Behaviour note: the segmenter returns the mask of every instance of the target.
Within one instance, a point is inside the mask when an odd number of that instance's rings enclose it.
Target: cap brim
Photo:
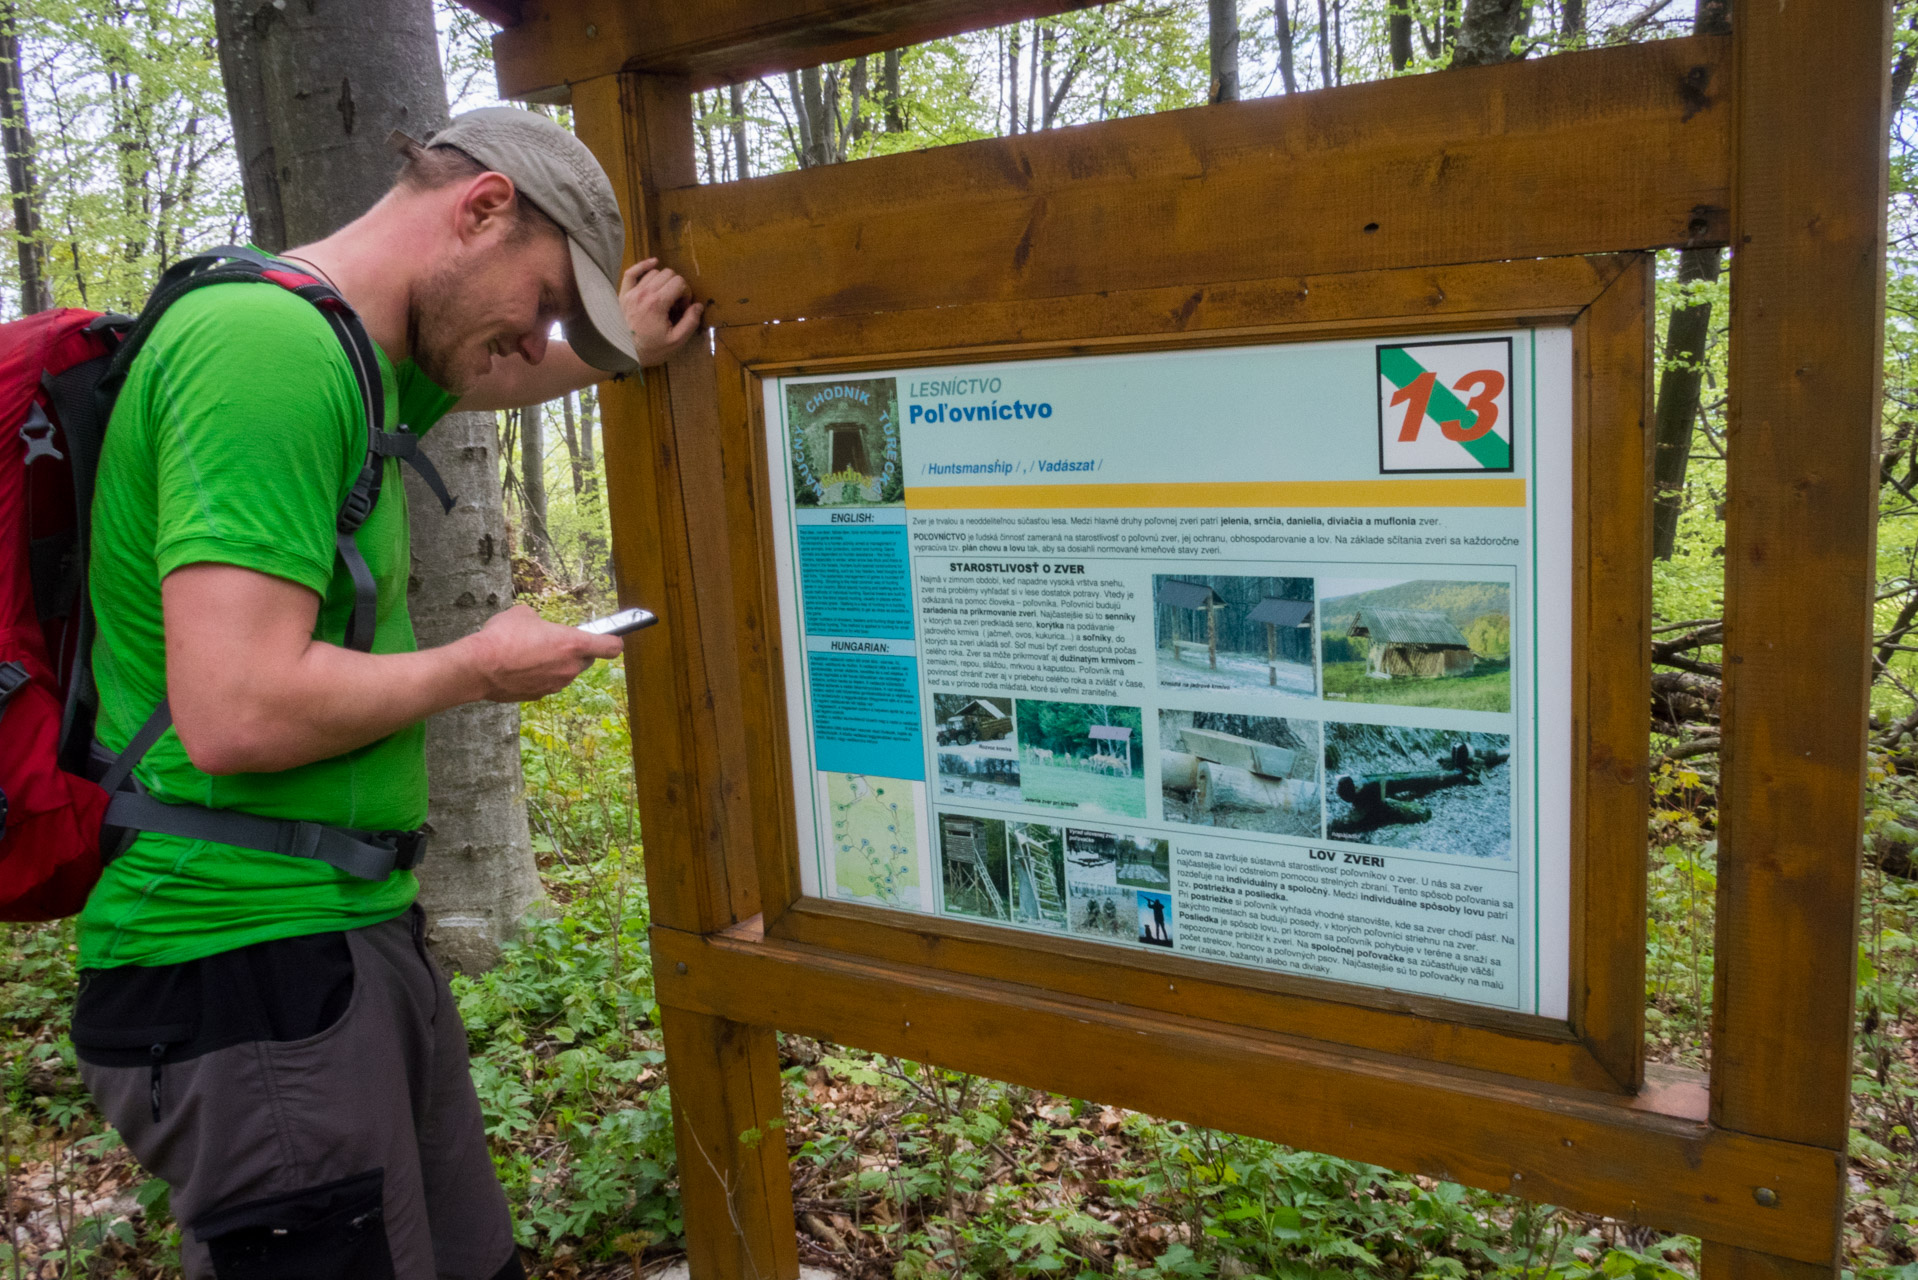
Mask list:
[[[615,284],[570,235],[568,241],[576,287],[582,302],[584,317],[565,324],[564,330],[570,346],[586,363],[605,372],[617,374],[629,373],[641,367],[628,325],[619,304]]]

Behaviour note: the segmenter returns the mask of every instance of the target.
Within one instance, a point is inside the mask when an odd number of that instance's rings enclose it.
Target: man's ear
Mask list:
[[[500,173],[488,171],[471,180],[455,205],[455,231],[462,241],[474,240],[506,229],[514,217],[516,193],[511,179]]]

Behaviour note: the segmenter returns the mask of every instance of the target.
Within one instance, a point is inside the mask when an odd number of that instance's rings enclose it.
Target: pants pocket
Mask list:
[[[201,1216],[191,1225],[195,1236],[209,1248],[217,1280],[393,1280],[394,1270],[383,1217],[383,1168],[348,1178],[225,1208]]]

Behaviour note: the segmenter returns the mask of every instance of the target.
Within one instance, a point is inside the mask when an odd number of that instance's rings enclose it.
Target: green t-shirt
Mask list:
[[[323,596],[314,636],[338,645],[354,602],[351,581],[334,548],[337,513],[366,455],[367,429],[359,391],[343,350],[328,323],[310,303],[274,284],[237,283],[196,290],[172,305],[133,364],[107,431],[94,504],[90,583],[99,628],[92,662],[100,694],[99,739],[121,750],[166,692],[161,582],[173,570],[194,563],[228,563],[298,583]],[[105,872],[79,919],[80,963],[88,968],[178,963],[254,943],[373,924],[404,911],[418,892],[414,874],[398,870],[381,882],[362,881],[321,862],[158,834],[143,834]],[[415,725],[353,752],[279,773],[211,776],[194,767],[171,729],[147,753],[137,775],[156,798],[364,829],[411,829],[426,820],[424,725]],[[388,460],[380,501],[355,537],[379,588],[374,653],[408,652],[417,648],[405,600],[410,557],[406,502],[397,460]],[[424,430],[449,410],[453,399],[406,361],[395,370],[380,353],[388,423]]]

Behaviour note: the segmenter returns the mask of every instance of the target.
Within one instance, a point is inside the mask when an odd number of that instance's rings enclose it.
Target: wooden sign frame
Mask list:
[[[777,1027],[1702,1236],[1707,1277],[1833,1275],[1842,1239],[1880,378],[1888,12],[1870,0],[1740,6],[1731,38],[1693,38],[1100,124],[718,186],[697,186],[689,93],[695,85],[1074,6],[1054,0],[721,0],[700,7],[535,0],[497,43],[502,85],[520,96],[571,97],[579,130],[615,177],[635,258],[658,254],[693,278],[717,331],[647,378],[605,387],[606,451],[623,598],[655,606],[665,622],[629,649],[658,991],[674,1095],[690,1257],[697,1277],[792,1277],[797,1268],[784,1144],[738,1140],[780,1123]],[[1267,341],[1353,325],[1398,330],[1579,315],[1588,649],[1577,679],[1583,942],[1572,1022],[1559,1031],[1337,988],[1174,960],[1090,967],[1068,942],[1046,947],[1043,971],[1012,971],[993,931],[935,921],[904,928],[869,911],[798,899],[789,872],[793,814],[763,524],[767,481],[754,386],[773,371],[886,364],[912,352],[1101,350],[1167,341]],[[1733,243],[1725,705],[1712,1074],[1641,1071],[1645,773],[1645,268],[1638,250]],[[1246,235],[1249,211],[1286,235]]]
[[[735,581],[767,619],[778,616],[771,517],[763,499],[773,481],[762,411],[764,378],[970,362],[1571,324],[1577,389],[1574,399],[1573,628],[1573,689],[1649,687],[1650,511],[1649,254],[1634,254],[1238,282],[1200,290],[1182,287],[933,308],[782,323],[715,326],[714,352],[723,445],[749,460],[756,483],[735,496],[726,515],[688,513],[704,537],[731,538],[757,556],[735,560]],[[1056,992],[1588,1089],[1633,1093],[1642,1083],[1645,899],[1645,775],[1649,750],[1649,704],[1634,700],[1574,709],[1572,1011],[1561,1021],[1168,955],[1122,952],[1097,944],[800,896],[787,704],[775,636],[766,661],[742,669],[753,776],[775,787],[753,840],[765,933],[843,954],[1043,987]],[[1608,938],[1610,946],[1585,948],[1586,937]]]

